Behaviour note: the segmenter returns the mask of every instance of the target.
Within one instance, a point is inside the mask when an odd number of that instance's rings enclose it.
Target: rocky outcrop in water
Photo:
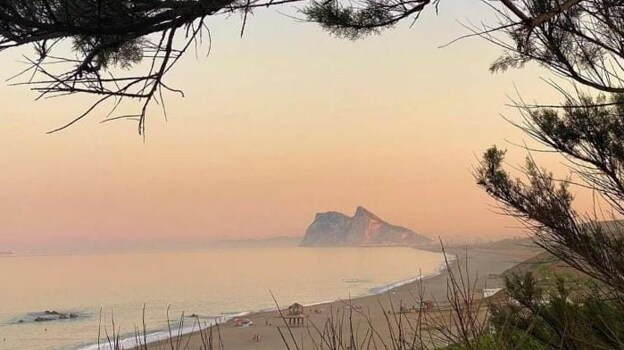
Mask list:
[[[47,310],[43,312],[36,312],[27,314],[26,316],[18,321],[18,323],[33,322],[43,322],[63,320],[74,319],[81,317],[78,313],[70,312],[65,312],[51,311]]]
[[[337,212],[317,213],[314,222],[307,228],[304,238],[299,245],[304,246],[350,246],[354,247],[361,246],[413,246],[420,247],[430,245],[430,239],[422,236],[407,228],[393,225],[386,222],[363,207],[358,207],[353,217]]]

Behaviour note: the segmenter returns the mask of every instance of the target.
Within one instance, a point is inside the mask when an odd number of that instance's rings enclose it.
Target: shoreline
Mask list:
[[[309,327],[295,327],[289,330],[292,334],[292,339],[296,339],[305,348],[314,348],[313,344],[318,344],[318,335],[314,334],[316,327],[323,330],[323,326],[346,309],[359,310],[353,314],[354,322],[368,325],[380,330],[384,337],[388,335],[386,310],[397,309],[402,307],[409,308],[420,301],[414,297],[421,293],[421,300],[441,301],[447,298],[447,281],[450,271],[456,272],[467,263],[469,275],[475,275],[475,287],[477,291],[492,286],[487,284],[489,276],[502,274],[502,273],[539,253],[535,247],[524,247],[511,240],[503,244],[466,247],[446,247],[447,258],[452,256],[456,259],[448,259],[448,268],[441,269],[438,273],[391,287],[377,294],[360,296],[350,299],[347,304],[344,300],[336,300],[304,306],[304,314]],[[280,318],[276,309],[249,313],[245,317],[254,323],[250,327],[237,327],[231,322],[220,323],[218,328],[219,340],[223,342],[225,350],[253,350],[278,349],[286,347],[284,341],[277,328],[284,327],[284,319]],[[184,344],[190,344],[189,348],[201,348],[201,333],[197,331],[149,343],[149,350],[169,349],[171,344],[180,341]],[[280,305],[282,311],[289,305]],[[293,342],[287,340],[291,347]]]
[[[198,328],[198,320],[190,316],[184,316],[185,319],[193,320],[193,324],[179,328],[172,328],[171,331],[172,338],[182,337],[205,330],[218,325],[225,325],[233,320],[237,318],[258,316],[263,315],[268,313],[272,314],[278,312],[278,308],[275,306],[270,308],[242,311],[227,312],[213,318],[212,320],[204,322]],[[446,272],[449,266],[452,267],[457,261],[457,254],[447,253],[446,260],[443,259],[438,267],[431,273],[381,285],[376,287],[370,288],[368,292],[351,298],[349,302],[354,302],[363,298],[379,296],[391,292],[396,289],[409,285],[424,282],[430,278],[434,278]],[[147,341],[147,345],[151,346],[159,343],[168,342],[171,337],[167,328],[160,330],[156,330],[146,335]],[[137,337],[133,335],[120,339],[120,346],[124,349],[137,349],[138,345],[143,345],[143,336],[138,337],[140,344],[137,344]],[[105,344],[92,343],[85,345],[81,345],[71,350],[112,350],[108,343]],[[348,299],[338,299],[319,301],[303,304],[305,308],[334,304],[342,304]],[[428,249],[417,247],[410,248],[431,252],[442,253],[433,249]],[[279,305],[282,309],[285,305]]]

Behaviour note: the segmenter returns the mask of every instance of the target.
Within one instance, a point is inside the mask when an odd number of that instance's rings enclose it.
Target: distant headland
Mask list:
[[[430,239],[418,234],[407,228],[390,224],[366,209],[360,206],[356,210],[353,218],[342,213],[333,211],[316,214],[314,221],[307,229],[300,245],[309,247],[318,246],[354,247],[369,246],[410,246],[421,247],[428,246],[432,243]]]

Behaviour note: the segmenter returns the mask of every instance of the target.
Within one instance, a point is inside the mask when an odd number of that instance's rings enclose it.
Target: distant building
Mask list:
[[[484,288],[482,291],[482,297],[484,298],[488,298],[493,296],[502,290],[504,289],[502,288]]]
[[[288,307],[288,314],[284,315],[280,314],[283,320],[290,326],[298,327],[303,326],[308,327],[308,319],[309,315],[304,315],[304,306],[298,303],[295,303]]]
[[[304,306],[298,303],[295,303],[288,307],[288,314],[291,315],[302,315],[304,312]]]

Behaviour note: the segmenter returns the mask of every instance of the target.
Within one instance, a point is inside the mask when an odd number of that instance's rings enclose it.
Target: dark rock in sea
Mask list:
[[[34,319],[35,322],[44,322],[51,321],[55,320],[55,318],[49,317],[45,317],[39,316]]]
[[[54,310],[55,311],[51,311],[48,310],[44,311],[44,314],[49,315],[59,315],[62,314],[58,312]]]
[[[299,245],[304,246],[349,246],[353,247],[362,246],[407,246],[424,247],[431,244],[431,240],[416,233],[410,229],[389,224],[361,206],[356,209],[353,218],[338,212],[317,213],[314,222],[307,228],[304,238]]]
[[[33,322],[39,322],[56,321],[74,319],[81,317],[79,313],[71,312],[62,312],[46,310],[46,311],[27,314],[25,318],[19,320],[18,323]]]

